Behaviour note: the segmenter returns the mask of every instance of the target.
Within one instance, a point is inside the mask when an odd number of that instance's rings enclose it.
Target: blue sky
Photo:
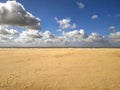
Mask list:
[[[56,32],[59,26],[56,22],[54,18],[57,17],[60,19],[67,18],[71,18],[71,22],[76,24],[78,29],[82,28],[86,30],[87,33],[96,32],[106,35],[107,35],[111,32],[108,29],[108,27],[113,26],[115,26],[118,31],[120,30],[120,18],[119,16],[117,17],[118,14],[120,14],[120,0],[36,0],[32,1],[24,0],[16,0],[19,2],[23,4],[25,8],[35,16],[39,17],[41,20],[42,29],[43,31],[48,30],[56,34],[60,32]],[[79,8],[76,2],[80,2],[84,4],[86,6],[83,8]],[[99,18],[95,20],[90,19],[92,18],[90,17],[95,14],[99,16]],[[70,30],[65,30],[68,31]]]
[[[120,47],[120,0],[28,0],[0,0],[0,46],[50,46],[54,47],[59,46],[67,46],[65,47],[73,46],[82,47],[80,46],[93,47]]]

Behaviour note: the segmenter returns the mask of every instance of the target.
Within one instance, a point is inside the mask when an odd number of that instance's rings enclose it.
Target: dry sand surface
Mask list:
[[[0,49],[0,90],[120,90],[120,49],[104,49],[106,48],[100,49],[89,49],[85,48],[81,49],[73,48],[54,48],[56,49],[48,48],[41,48],[39,49],[35,48],[17,49],[7,48],[9,49],[5,48],[4,49]]]

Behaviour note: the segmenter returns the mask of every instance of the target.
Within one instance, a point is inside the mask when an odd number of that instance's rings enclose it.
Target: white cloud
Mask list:
[[[13,37],[11,36],[4,35],[0,34],[0,47],[13,47],[11,46],[16,45]]]
[[[101,35],[98,33],[90,33],[92,34],[88,37],[87,41],[90,42],[106,42],[106,38],[102,35]]]
[[[61,32],[62,30],[61,29],[57,29],[57,32]]]
[[[12,37],[8,37],[4,35],[0,35],[0,43],[2,41],[7,42],[12,40],[13,38]]]
[[[91,19],[98,19],[100,17],[97,15],[93,15],[92,14]]]
[[[46,39],[54,39],[55,37],[55,35],[51,34],[52,33],[48,30],[43,33],[43,38]]]
[[[73,39],[74,38],[78,39],[82,39],[87,38],[87,36],[86,32],[82,29],[78,30],[76,30],[68,32],[64,34],[65,36]]]
[[[61,29],[72,29],[76,28],[76,24],[72,23],[74,24],[70,24],[71,20],[70,18],[67,18],[60,20],[56,17],[55,16],[55,21],[56,19],[57,23],[59,23],[60,30]]]
[[[27,11],[25,9],[22,4],[21,4],[16,1],[8,1],[4,3],[0,3],[0,24],[3,25],[16,26],[23,27],[31,29],[35,29],[36,30],[40,29],[40,20],[41,19],[37,18]]]
[[[114,26],[110,26],[108,29],[113,32],[117,31],[116,30],[116,27]]]
[[[21,35],[33,38],[41,38],[43,36],[41,36],[39,31],[29,30],[25,31],[23,31],[23,33]]]
[[[57,36],[52,33],[48,30],[44,31],[46,32],[41,32],[37,29],[40,29],[40,19],[34,16],[27,11],[25,9],[22,4],[21,4],[16,1],[8,1],[4,3],[0,3],[0,47],[13,47],[11,46],[18,47],[120,47],[120,32],[116,32],[116,27],[114,26],[110,26],[108,29],[112,31],[114,31],[115,33],[112,32],[107,38],[104,36],[98,33],[93,33],[93,32],[89,35],[82,29],[78,30],[74,30],[67,32],[63,30],[68,29],[74,29],[76,28],[76,24],[72,23],[70,18],[67,18],[60,20],[57,18],[55,18],[56,22],[59,23],[59,27],[58,31],[62,32],[62,34],[61,36]],[[9,29],[9,25],[10,26],[17,26],[26,28],[29,29],[22,32],[21,33],[16,30],[12,29]],[[86,6],[82,3],[80,2],[76,2],[79,7],[79,8],[83,8]],[[94,19],[98,19],[99,17],[98,15],[94,15],[90,18]],[[4,27],[7,25],[8,27]]]
[[[18,37],[16,41],[21,42],[21,43],[24,42],[29,42],[30,43],[35,41],[35,39],[41,39],[42,38],[42,34],[38,31],[32,30],[28,30],[24,31],[20,34],[19,39]]]
[[[14,38],[18,36],[19,34],[19,32],[16,32],[18,31],[11,29],[6,28],[8,27],[0,26],[0,46],[4,46],[2,47],[6,46],[10,46],[8,45],[12,46],[14,45],[10,45],[10,43],[15,44]]]
[[[116,47],[114,46],[119,47],[120,47],[120,32],[114,32],[116,33],[111,33],[109,36],[109,41],[112,46],[112,47]]]
[[[83,29],[79,29],[81,30],[76,30],[69,32],[65,33],[65,36],[68,43],[67,44],[68,47],[108,47],[109,45],[108,40],[103,36],[97,33],[91,33],[91,35],[87,35]]]
[[[17,30],[9,29],[5,28],[7,27],[1,26],[0,27],[0,34],[3,35],[18,35],[19,34]]]
[[[83,8],[86,6],[81,2],[77,2],[78,7],[82,9]]]
[[[114,32],[116,33],[111,33],[109,36],[110,39],[119,40],[120,42],[120,32]]]
[[[0,35],[0,46],[12,46],[29,47],[119,47],[120,45],[120,32],[112,33],[109,35],[109,38],[107,38],[104,36],[98,33],[92,33],[89,35],[84,31],[86,30],[81,29],[79,30],[75,30],[67,32],[64,32],[64,34],[60,36],[57,36],[53,34],[48,30],[44,32],[43,33],[38,31],[32,30],[27,30],[22,32],[19,37],[15,38],[14,39],[11,35],[11,37],[9,37],[6,35]]]

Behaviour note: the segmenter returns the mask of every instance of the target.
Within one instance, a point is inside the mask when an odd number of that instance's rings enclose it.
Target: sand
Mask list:
[[[10,48],[3,48],[5,49],[0,49],[0,90],[120,90],[120,49],[105,49],[107,48],[99,49],[94,49],[85,48],[81,49],[75,48],[59,48],[61,49],[55,48],[56,49],[48,48],[39,48],[41,49],[33,48],[23,48],[19,49],[15,48],[16,49]]]

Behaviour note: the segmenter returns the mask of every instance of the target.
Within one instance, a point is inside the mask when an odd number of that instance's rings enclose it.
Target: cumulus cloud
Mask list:
[[[106,42],[106,40],[105,36],[101,35],[98,33],[91,33],[91,34],[87,39],[88,42]]]
[[[4,35],[0,35],[0,42],[7,42],[12,40],[14,38],[10,37]]]
[[[112,46],[112,47],[116,47],[114,46],[119,47],[120,47],[120,32],[114,32],[116,33],[111,33],[109,36],[109,41]]]
[[[71,24],[70,25],[71,19],[69,18],[67,18],[60,20],[56,17],[55,18],[56,22],[60,24],[59,25],[60,29],[72,29],[76,28],[76,24],[75,23]]]
[[[37,39],[38,39],[42,38],[42,34],[38,31],[32,30],[27,30],[22,32],[17,40],[17,41],[22,43],[23,42],[28,42],[31,43],[29,42],[34,42],[36,38]]]
[[[39,43],[40,46],[43,45],[43,44],[46,45],[43,43],[50,43],[51,41],[51,43],[55,40],[53,39],[57,39],[57,37],[49,31],[48,30],[44,32],[43,33],[38,31],[32,30],[25,30],[27,31],[23,31],[20,35],[19,38],[16,39],[17,42],[24,43],[37,43],[35,44]],[[41,44],[41,45],[40,45],[40,44]]]
[[[81,9],[85,7],[85,5],[81,2],[76,2],[78,7]]]
[[[115,32],[116,31],[116,27],[115,26],[111,26],[108,28],[111,32]]]
[[[0,24],[2,25],[17,26],[23,27],[31,29],[35,29],[36,30],[40,29],[40,20],[41,19],[37,18],[27,11],[25,9],[23,5],[16,1],[8,1],[4,3],[0,3]]]
[[[86,33],[83,29],[79,29],[81,30],[76,30],[65,33],[64,35],[67,37],[79,39],[83,39],[88,37]]]
[[[4,47],[5,46],[9,46],[7,47],[15,45],[15,43],[14,38],[18,36],[19,34],[19,32],[17,30],[11,29],[6,28],[8,27],[0,26],[0,46]],[[11,42],[12,45],[10,45]]]
[[[62,35],[59,36],[52,33],[48,30],[47,30],[44,32],[40,32],[39,29],[41,28],[40,25],[40,19],[32,15],[32,14],[25,10],[25,9],[22,4],[21,4],[16,1],[8,1],[4,3],[0,3],[0,47],[13,47],[11,46],[18,47],[109,47],[107,46],[114,47],[119,47],[120,45],[120,32],[111,33],[108,38],[98,33],[92,33],[89,35],[86,33],[84,29],[77,30],[71,30],[77,28],[76,27],[76,24],[72,23],[70,18],[67,18],[60,20],[57,18],[55,18],[56,22],[59,24],[59,28],[58,31],[62,32]],[[8,26],[17,26],[26,28],[28,29],[21,32],[21,33],[16,30],[8,28],[10,27]],[[78,3],[79,8],[84,8],[85,6],[83,3],[79,2]],[[98,15],[94,15],[90,18],[95,19],[99,18],[99,16]],[[115,26],[110,26],[109,28],[110,30],[114,30],[116,29]],[[70,31],[66,32],[65,29],[68,29],[72,31]],[[9,27],[4,27],[7,26]]]
[[[55,37],[55,35],[54,35],[48,30],[43,33],[43,38],[48,39],[54,39]]]
[[[108,47],[109,45],[108,41],[104,36],[97,33],[92,33],[89,35],[86,34],[85,30],[81,29],[80,30],[76,30],[65,33],[64,35],[66,38],[67,42],[68,42],[66,46],[71,47]]]
[[[92,14],[91,19],[98,19],[100,17],[97,15],[93,15]]]
[[[114,32],[116,33],[111,33],[109,36],[109,38],[115,40],[120,41],[120,32]]]
[[[0,47],[13,47],[15,45],[16,47],[16,44],[14,40],[14,37],[13,36],[9,36],[0,34]]]
[[[0,34],[3,35],[18,35],[19,34],[17,30],[11,29],[7,29],[6,27],[2,26],[0,26]]]
[[[0,46],[4,46],[8,45],[12,46],[27,47],[119,47],[120,45],[120,32],[112,33],[110,34],[108,38],[107,38],[104,36],[98,33],[92,33],[89,35],[84,31],[86,30],[81,29],[79,30],[75,30],[67,32],[64,32],[61,36],[57,36],[52,33],[48,30],[44,32],[40,32],[35,30],[26,30],[21,33],[19,37],[15,38],[14,38],[11,36],[8,37],[7,35],[1,35],[0,33]]]

